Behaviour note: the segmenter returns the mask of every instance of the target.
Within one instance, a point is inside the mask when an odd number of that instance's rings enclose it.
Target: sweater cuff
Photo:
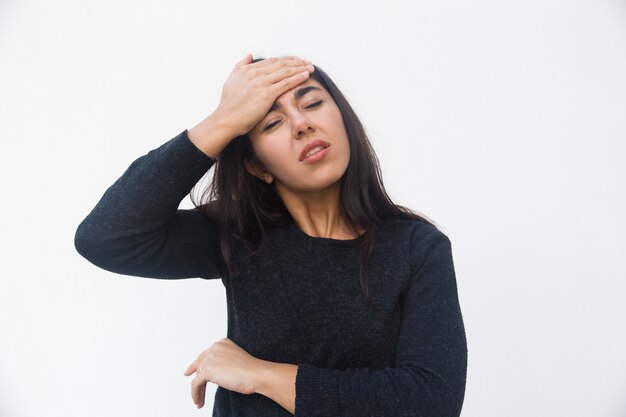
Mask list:
[[[339,391],[340,374],[342,370],[321,368],[310,364],[299,364],[296,376],[296,387],[295,410],[294,417],[335,417],[341,415]]]
[[[215,163],[218,160],[209,156],[200,150],[188,137],[188,128],[177,135],[157,148],[152,150],[148,154],[157,162],[154,173],[155,179],[172,191],[178,194],[188,194],[190,190],[207,172]]]

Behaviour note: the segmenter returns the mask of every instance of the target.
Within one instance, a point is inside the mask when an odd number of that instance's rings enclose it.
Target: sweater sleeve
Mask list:
[[[456,417],[460,415],[465,392],[467,361],[467,347],[465,331],[458,296],[450,242],[446,235],[439,231],[431,242],[426,256],[417,270],[412,273],[410,281],[403,295],[401,325],[397,343],[394,367],[374,368],[327,369],[304,363],[299,365],[296,377],[295,417],[320,417],[324,416],[361,417],[367,416]]]
[[[211,279],[221,277],[225,268],[220,248],[218,224],[210,220],[198,209],[178,209],[179,204],[216,161],[204,153],[191,142],[186,129],[175,137],[132,162],[125,172],[108,188],[94,208],[78,226],[74,238],[74,245],[79,254],[98,267],[116,273],[149,278],[176,279],[197,277]]]

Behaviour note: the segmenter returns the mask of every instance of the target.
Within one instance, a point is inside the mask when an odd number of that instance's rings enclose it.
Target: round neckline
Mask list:
[[[304,240],[314,244],[334,246],[353,246],[357,244],[363,240],[366,233],[368,233],[367,231],[355,238],[351,239],[336,239],[332,238],[311,236],[305,233],[294,221],[288,224],[288,229],[292,231],[295,235]]]

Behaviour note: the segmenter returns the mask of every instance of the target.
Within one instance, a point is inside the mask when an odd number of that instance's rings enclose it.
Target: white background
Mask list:
[[[626,416],[626,203],[624,195],[626,136],[626,3],[617,0],[427,1],[209,2],[118,1],[5,1],[0,1],[1,260],[0,264],[0,415],[8,417],[127,416],[210,416],[215,385],[208,384],[205,408],[197,410],[191,399],[190,378],[182,375],[186,367],[203,350],[227,334],[225,292],[221,282],[196,279],[166,281],[118,275],[94,267],[74,250],[74,229],[132,161],[200,121],[217,107],[222,85],[236,61],[249,52],[256,56],[297,55],[311,60],[332,77],[359,114],[379,157],[386,187],[394,201],[420,211],[439,223],[452,241],[460,299],[468,337],[469,367],[463,417]],[[193,207],[188,196],[180,208]]]

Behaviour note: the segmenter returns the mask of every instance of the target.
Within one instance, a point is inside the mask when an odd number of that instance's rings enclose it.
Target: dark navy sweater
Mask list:
[[[467,361],[467,343],[459,301],[450,241],[446,235],[430,223],[414,220],[385,220],[377,233],[368,275],[376,309],[368,305],[358,280],[358,244],[364,236],[346,240],[308,236],[295,223],[272,229],[255,256],[237,244],[231,249],[241,276],[229,278],[220,249],[218,226],[198,209],[179,209],[180,203],[216,161],[191,143],[186,130],[135,160],[107,190],[76,230],[75,247],[80,254],[96,266],[115,273],[147,278],[170,279],[196,278],[221,279],[225,289],[228,312],[228,338],[255,357],[270,361],[297,365],[295,417],[398,417],[402,416],[451,417],[460,415],[465,393]],[[214,399],[213,417],[285,417],[293,415],[274,401],[258,393],[246,395],[217,386]]]

